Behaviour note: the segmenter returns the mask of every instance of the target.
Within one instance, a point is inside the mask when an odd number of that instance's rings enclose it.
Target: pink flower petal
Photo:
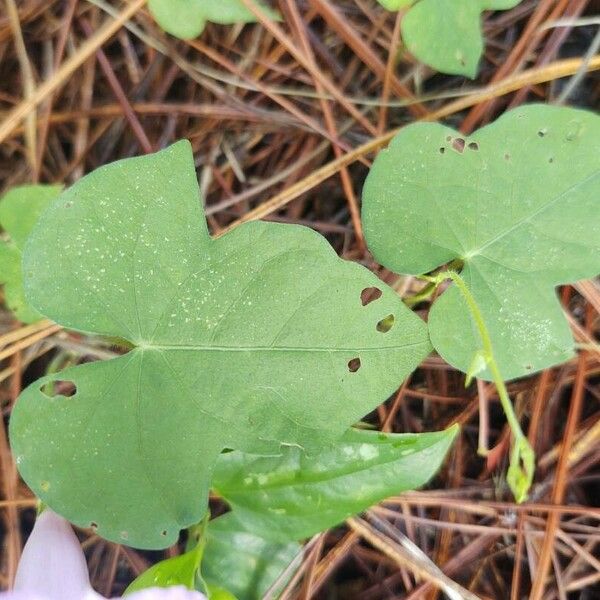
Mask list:
[[[24,597],[34,599],[36,595],[45,600],[83,600],[91,591],[93,595],[88,598],[102,598],[91,590],[86,562],[80,543],[68,522],[47,508],[38,518],[31,534],[25,545],[17,570],[14,588],[14,592],[25,592],[30,595]]]
[[[12,592],[0,592],[0,600],[46,600],[46,597],[41,597],[37,594],[29,592],[20,592],[14,591]]]
[[[86,561],[78,539],[67,521],[47,508],[37,519],[32,532],[24,548],[18,567],[13,591],[0,593],[0,600],[105,600],[91,588]],[[127,600],[207,600],[205,596],[199,592],[189,590],[182,586],[166,588],[150,588],[127,596]]]

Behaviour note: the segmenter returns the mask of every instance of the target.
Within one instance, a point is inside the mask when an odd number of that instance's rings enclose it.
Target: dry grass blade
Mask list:
[[[7,346],[7,345],[45,329],[52,328],[55,324],[50,321],[45,319],[32,324],[18,328],[0,335],[0,348]]]
[[[116,20],[111,19],[83,44],[73,56],[63,64],[59,70],[48,80],[37,87],[31,96],[15,107],[0,125],[0,143],[2,143],[19,124],[24,119],[43,101],[66,81],[88,58],[123,26],[125,22],[133,16],[138,10],[144,6],[147,0],[133,0],[122,12]]]
[[[353,162],[382,148],[398,133],[399,128],[379,136],[313,172],[303,180],[296,183],[237,220],[220,232],[221,236],[242,223],[264,218],[271,214],[299,196],[315,187]],[[539,69],[533,69],[495,84],[488,88],[452,102],[448,105],[429,114],[425,120],[432,121],[444,118],[488,99],[502,96],[518,89],[524,85],[533,84],[554,80],[577,72],[582,63],[582,59],[566,59]],[[591,71],[600,69],[600,55],[589,62],[588,68]]]
[[[61,326],[52,324],[48,327],[14,343],[3,350],[0,350],[0,361],[12,356],[16,353],[21,351],[46,338],[61,330]]]
[[[26,101],[33,97],[35,87],[35,83],[32,69],[24,42],[17,8],[15,0],[5,0],[9,19],[15,40],[16,51],[18,56],[22,75],[24,97]],[[37,178],[36,170],[37,168],[37,149],[36,140],[37,136],[36,123],[36,115],[33,113],[26,117],[26,137],[27,151],[30,163],[31,170],[34,174],[34,178]]]
[[[451,600],[480,600],[476,595],[463,588],[449,578],[425,555],[407,538],[402,535],[400,543],[382,533],[373,527],[365,520],[358,518],[347,519],[348,526],[372,545],[381,551],[400,566],[405,566],[420,578],[427,580],[446,593]]]
[[[552,495],[552,502],[558,504],[562,503],[566,492],[567,478],[569,466],[569,454],[572,446],[576,428],[581,413],[584,389],[587,353],[583,352],[579,357],[575,386],[573,390],[566,428],[563,439],[563,449],[560,455]],[[531,593],[530,600],[540,600],[543,595],[546,583],[546,576],[551,564],[553,543],[559,523],[560,515],[556,513],[551,513],[548,518],[544,540],[537,570],[535,576]]]
[[[304,68],[347,110],[349,114],[357,120],[367,131],[373,135],[377,133],[374,127],[360,112],[352,103],[348,101],[338,88],[326,77],[316,65],[311,63],[294,44],[291,43],[281,28],[268,18],[264,11],[252,0],[240,0],[257,18],[269,31]]]

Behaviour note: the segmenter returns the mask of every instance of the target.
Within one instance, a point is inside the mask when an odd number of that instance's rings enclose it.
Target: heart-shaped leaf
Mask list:
[[[226,453],[220,456],[215,472],[213,487],[233,508],[233,513],[244,529],[274,540],[301,540],[335,525],[392,495],[423,486],[438,470],[458,431],[456,426],[445,431],[419,434],[389,434],[360,430],[351,430],[336,444],[324,449],[316,456],[308,457],[299,448],[288,448],[282,457],[260,457],[237,452]]]
[[[409,51],[421,61],[444,73],[465,75],[472,78],[476,76],[478,64],[482,54],[484,45],[481,24],[481,13],[486,10],[505,10],[516,6],[522,0],[377,0],[388,10],[397,10],[408,5],[412,5],[402,21],[401,28],[403,40]]]
[[[208,21],[221,24],[248,23],[257,21],[255,15],[239,0],[149,0],[148,4],[149,8],[159,25],[170,34],[183,39],[192,39],[201,34]],[[279,13],[261,2],[256,3],[271,19],[279,19]]]
[[[453,260],[463,265],[461,274],[481,310],[503,378],[512,379],[560,363],[573,355],[573,340],[553,287],[595,275],[600,271],[600,230],[598,218],[600,191],[600,118],[592,113],[574,109],[537,105],[518,108],[468,137],[440,124],[415,124],[405,128],[377,158],[365,184],[363,196],[363,221],[368,244],[378,262],[399,273],[423,274]],[[466,373],[482,345],[472,317],[456,286],[452,285],[433,305],[429,319],[430,335],[435,348],[449,362]]]
[[[387,398],[430,351],[426,326],[404,306],[396,294],[360,265],[340,260],[323,237],[305,227],[256,222],[245,225],[216,240],[210,238],[202,212],[192,153],[186,141],[154,155],[120,161],[91,173],[59,197],[30,236],[24,255],[27,297],[40,312],[67,328],[127,339],[134,349],[115,360],[85,364],[41,379],[23,392],[11,417],[11,441],[21,474],[38,496],[56,511],[80,526],[94,525],[102,536],[141,547],[165,547],[176,541],[179,529],[197,523],[204,513],[213,464],[224,447],[259,453],[278,453],[282,444],[300,445],[312,451],[340,437],[348,427]],[[48,397],[46,383],[58,380],[71,381],[76,388],[73,397]],[[378,331],[377,323],[392,318],[391,330]]]
[[[60,194],[61,187],[53,185],[25,185],[13,189],[6,193],[0,201],[0,227],[5,233],[8,239],[0,240],[0,284],[4,284],[5,300],[6,304],[19,320],[26,323],[31,323],[41,318],[38,312],[29,306],[25,300],[23,288],[23,279],[21,263],[23,247],[30,232],[46,206]]]
[[[209,522],[205,549],[201,569],[203,578],[207,583],[210,590],[217,588],[225,589],[233,594],[237,600],[261,600],[267,591],[300,551],[300,545],[295,542],[275,542],[267,540],[260,536],[243,530],[233,514],[229,513]],[[287,584],[284,579],[282,585]]]

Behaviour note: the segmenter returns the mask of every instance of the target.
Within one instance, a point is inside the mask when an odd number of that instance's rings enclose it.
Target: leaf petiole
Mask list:
[[[479,359],[484,361],[491,374],[492,379],[496,386],[502,407],[513,435],[513,440],[507,477],[508,484],[517,502],[521,503],[527,499],[528,492],[532,484],[535,471],[535,453],[528,440],[522,430],[511,401],[494,355],[492,342],[480,309],[468,287],[461,276],[455,270],[445,270],[434,276],[421,276],[423,280],[428,281],[437,286],[447,280],[454,282],[466,302],[481,339],[482,349],[475,354]]]

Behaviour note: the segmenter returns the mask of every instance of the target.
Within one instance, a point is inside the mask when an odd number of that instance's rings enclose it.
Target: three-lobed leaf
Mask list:
[[[454,260],[463,264],[462,276],[474,296],[488,328],[502,377],[510,380],[562,362],[573,355],[573,339],[554,290],[557,285],[592,276],[600,272],[600,231],[597,221],[600,192],[600,116],[580,110],[531,104],[514,110],[468,137],[440,124],[415,124],[403,129],[386,149],[379,154],[366,181],[363,196],[363,220],[367,242],[378,262],[399,273],[423,274]],[[434,303],[429,316],[430,337],[435,348],[448,362],[467,373],[482,343],[467,307],[454,284]]]
[[[239,0],[149,0],[148,5],[151,12],[158,23],[166,32],[183,39],[192,39],[201,34],[207,22],[223,24],[248,23],[257,21],[255,15]],[[261,2],[257,2],[257,6],[263,10],[271,19],[279,19],[279,14],[267,5]]]
[[[397,10],[403,7],[410,6],[409,10],[402,20],[401,28],[403,40],[408,50],[421,61],[444,73],[465,75],[472,78],[476,76],[478,64],[483,51],[484,43],[481,25],[481,13],[486,10],[505,10],[515,6],[522,0],[377,0],[388,10]]]
[[[304,227],[251,222],[216,240],[210,238],[202,210],[190,145],[184,141],[156,154],[117,162],[91,173],[59,197],[30,236],[24,255],[27,299],[43,314],[69,329],[126,339],[134,348],[126,355],[108,361],[85,364],[40,379],[23,392],[11,416],[11,445],[24,479],[44,502],[79,526],[94,526],[106,538],[141,547],[166,547],[176,540],[180,529],[198,522],[205,511],[213,465],[224,447],[255,453],[279,453],[282,444],[301,446],[312,452],[342,436],[346,429],[388,397],[431,350],[425,324],[405,307],[395,293],[362,266],[341,260],[322,236]],[[77,389],[73,397],[46,396],[47,382],[71,380]],[[380,297],[366,304],[366,288],[378,288]],[[382,319],[393,320],[391,330],[380,331],[377,326]]]
[[[5,232],[7,239],[0,241],[0,284],[4,284],[5,301],[7,306],[21,322],[30,323],[40,319],[41,315],[30,306],[25,300],[23,287],[23,276],[21,263],[23,247],[29,234],[47,205],[55,199],[61,193],[61,187],[54,185],[25,185],[14,188],[5,194],[0,201],[0,229]]]
[[[244,529],[278,541],[301,540],[335,525],[392,495],[423,486],[435,475],[458,431],[456,426],[445,431],[419,434],[387,434],[371,431],[351,430],[336,444],[322,450],[315,456],[308,456],[297,448],[287,448],[282,457],[264,457],[232,452],[221,455],[215,470],[213,488],[233,507],[233,514]]]

